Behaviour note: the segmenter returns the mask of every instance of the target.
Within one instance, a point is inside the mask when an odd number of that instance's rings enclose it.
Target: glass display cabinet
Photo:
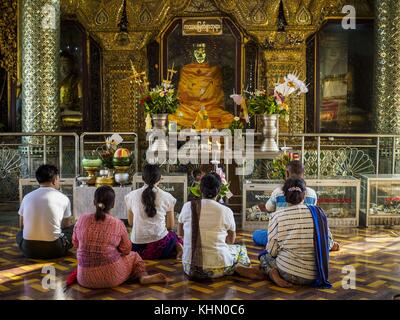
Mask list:
[[[389,226],[400,226],[400,175],[384,174],[366,174],[361,176],[362,197],[361,198],[361,223],[366,226],[372,225]]]
[[[335,177],[319,179],[306,179],[307,186],[315,190],[317,194],[318,198],[317,204],[324,210],[328,218],[330,227],[359,227],[360,195],[360,180],[353,177],[342,176],[340,177]]]
[[[352,177],[336,177],[338,178],[316,179],[306,179],[307,186],[314,189],[318,196],[318,204],[326,213],[331,227],[357,227],[359,223],[360,195],[360,181]],[[251,231],[268,227],[269,213],[265,212],[263,207],[270,197],[273,190],[282,185],[280,181],[274,180],[245,180],[243,184],[243,211],[242,221],[244,230]]]
[[[271,215],[265,211],[265,204],[269,199],[271,195],[273,190],[281,185],[280,181],[268,180],[244,180],[243,185],[242,223],[242,229],[246,231],[253,231],[257,229],[268,229],[268,221]]]
[[[187,200],[188,195],[187,174],[179,173],[170,173],[162,175],[159,187],[163,190],[173,195],[177,200],[175,207],[175,215],[178,216],[181,211],[183,205]],[[139,188],[143,186],[142,173],[138,172],[133,177],[132,183],[134,189]]]

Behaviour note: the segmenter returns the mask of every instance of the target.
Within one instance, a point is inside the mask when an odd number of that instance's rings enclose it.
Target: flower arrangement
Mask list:
[[[226,177],[222,169],[223,168],[218,167],[215,172],[221,179],[222,184],[219,192],[218,197],[221,200],[226,197],[228,199],[233,196],[229,188],[230,184],[231,183],[227,182]],[[200,181],[193,183],[193,186],[189,187],[189,190],[192,195],[196,198],[201,198],[202,196],[200,189]]]
[[[154,114],[174,114],[178,108],[179,102],[175,90],[172,85],[167,83],[163,82],[163,84],[157,86],[149,91],[144,93],[141,97],[139,102],[140,106],[144,107],[146,113],[153,115]]]
[[[107,168],[113,168],[113,160],[114,154],[118,148],[118,144],[122,143],[123,139],[119,134],[114,134],[111,136],[106,138],[105,143],[106,144],[99,148],[98,147],[97,152],[102,161],[104,166]]]
[[[271,166],[272,166],[272,170],[270,174],[270,178],[273,179],[285,180],[286,178],[286,170],[287,166],[291,161],[299,159],[299,155],[296,153],[287,153],[285,152],[273,160]]]
[[[233,135],[234,130],[237,129],[243,130],[244,128],[244,124],[240,117],[235,116],[229,128],[232,132]]]
[[[296,93],[299,95],[308,92],[307,85],[301,80],[300,80],[296,74],[289,74],[284,77],[282,81],[275,86],[273,95],[268,94],[266,90],[257,90],[254,92],[246,92],[249,100],[248,109],[250,115],[270,115],[277,114],[283,116],[287,119],[289,108],[288,104],[285,102],[287,98]]]

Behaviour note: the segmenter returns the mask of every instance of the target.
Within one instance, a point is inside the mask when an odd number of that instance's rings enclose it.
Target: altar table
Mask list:
[[[94,186],[76,186],[75,184],[73,191],[73,215],[77,218],[81,215],[87,213],[95,213],[95,207],[93,203],[95,190],[98,189]],[[112,215],[120,219],[127,219],[127,209],[125,203],[124,198],[127,194],[133,190],[133,186],[117,186],[113,188],[115,195],[115,205],[111,212]]]

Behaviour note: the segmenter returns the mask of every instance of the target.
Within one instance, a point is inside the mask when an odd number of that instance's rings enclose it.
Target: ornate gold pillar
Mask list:
[[[41,115],[40,92],[40,12],[41,1],[29,0],[20,0],[21,8],[21,20],[22,50],[22,132],[36,132],[41,131]]]
[[[22,41],[21,39],[22,51],[22,132],[35,132],[46,131],[50,132],[59,130],[59,93],[58,76],[60,17],[60,0],[21,0],[21,19]]]
[[[400,72],[400,2],[397,0],[381,0],[375,2],[375,35],[376,41],[375,48],[375,77],[374,81],[375,87],[374,100],[375,110],[376,130],[378,133],[395,134],[400,134],[400,80],[398,76]]]
[[[60,127],[59,87],[59,67],[60,45],[60,0],[41,0],[42,4],[40,41],[41,75],[41,88],[40,92],[42,111],[42,132],[52,132],[59,131]]]

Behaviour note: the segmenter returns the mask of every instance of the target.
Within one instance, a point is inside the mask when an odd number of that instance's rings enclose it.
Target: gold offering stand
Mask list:
[[[97,177],[95,182],[96,186],[97,187],[104,186],[108,186],[113,187],[115,182],[114,179],[114,177],[110,176],[112,177],[101,176],[103,177]]]
[[[96,173],[99,169],[101,167],[83,167],[84,169],[87,173],[87,177],[89,178],[87,182],[88,185],[95,185],[96,183]]]

